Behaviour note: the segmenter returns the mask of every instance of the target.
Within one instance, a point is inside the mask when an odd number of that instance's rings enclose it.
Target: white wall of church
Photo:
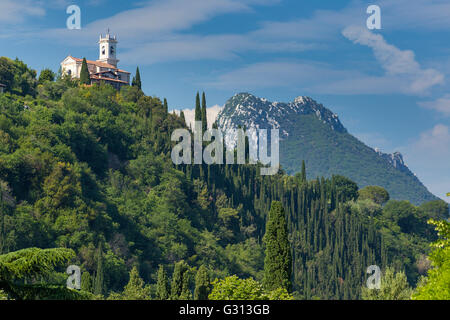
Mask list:
[[[78,64],[74,61],[70,61],[72,62],[64,63],[64,61],[61,65],[61,69],[63,74],[70,75],[74,78],[79,78],[81,70],[81,67],[77,65]]]

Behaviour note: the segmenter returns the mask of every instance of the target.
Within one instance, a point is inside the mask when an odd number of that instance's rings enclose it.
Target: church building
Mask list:
[[[126,71],[122,70],[117,67],[119,61],[116,57],[117,47],[118,40],[117,42],[116,36],[112,37],[108,32],[104,38],[101,34],[98,44],[99,44],[99,59],[95,61],[87,60],[88,69],[89,71],[92,84],[97,83],[107,83],[119,90],[122,86],[130,84],[130,73]],[[69,55],[69,56],[64,59],[61,64],[61,72],[74,78],[80,78],[83,59],[76,58]]]

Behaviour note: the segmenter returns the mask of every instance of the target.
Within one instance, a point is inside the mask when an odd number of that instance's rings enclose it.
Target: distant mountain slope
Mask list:
[[[400,153],[386,154],[377,151],[369,147],[350,134],[339,120],[338,116],[309,97],[299,97],[290,103],[271,102],[265,99],[259,98],[247,93],[240,93],[229,99],[218,116],[217,121],[219,128],[225,131],[240,126],[248,128],[278,128],[280,132],[280,163],[289,174],[294,174],[301,170],[301,162],[305,160],[309,179],[322,176],[328,177],[335,173],[346,176],[357,182],[360,187],[371,185],[378,185],[387,189],[393,199],[404,199],[416,204],[437,199],[406,166]],[[228,140],[226,144],[232,144],[232,140]]]

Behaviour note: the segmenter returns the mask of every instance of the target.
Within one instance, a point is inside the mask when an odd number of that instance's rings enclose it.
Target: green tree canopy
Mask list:
[[[212,283],[213,287],[211,294],[209,296],[209,300],[292,300],[293,298],[286,290],[281,288],[271,291],[265,290],[263,286],[252,278],[244,279],[239,279],[236,275],[230,276],[222,280],[217,279]]]
[[[43,282],[35,282],[38,280],[44,280],[55,272],[55,268],[65,266],[75,255],[74,250],[61,248],[49,249],[29,248],[0,255],[0,290],[3,290],[10,298],[22,300],[23,299],[29,300],[38,299],[83,299],[88,298],[88,294],[83,292],[79,292],[67,288],[63,285],[53,285]],[[32,285],[25,284],[33,281]]]
[[[390,197],[388,192],[383,188],[379,186],[368,186],[363,188],[358,191],[359,199],[363,200],[368,199],[380,205],[382,205],[389,201]]]
[[[445,220],[449,218],[449,204],[446,202],[442,200],[435,200],[427,202],[426,202],[420,205],[420,207],[427,216],[432,219],[439,220]]]
[[[135,265],[130,272],[130,279],[127,285],[126,285],[122,294],[122,300],[150,300],[150,294],[149,287],[145,285],[144,281],[139,275],[137,267]]]
[[[47,68],[42,70],[39,76],[39,81],[38,79],[39,84],[43,84],[47,81],[53,82],[55,80],[55,76],[56,76],[54,72],[50,69]]]
[[[417,288],[413,296],[413,299],[418,300],[450,300],[450,222],[442,220],[440,221],[430,220],[430,224],[434,225],[440,238],[439,240],[432,244],[433,251],[430,254],[429,258],[432,263],[432,269],[428,270],[428,274],[427,277],[422,279]]]
[[[406,276],[404,272],[395,272],[393,268],[388,267],[385,271],[381,278],[380,289],[370,289],[364,286],[362,289],[362,300],[410,300],[413,290],[409,285]]]
[[[333,175],[332,178],[332,183],[335,185],[338,197],[342,201],[354,200],[357,199],[358,195],[358,185],[353,181],[343,176],[339,175]]]

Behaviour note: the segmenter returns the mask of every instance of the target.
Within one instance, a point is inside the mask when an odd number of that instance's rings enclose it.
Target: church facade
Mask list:
[[[116,57],[117,47],[118,40],[117,42],[116,36],[112,37],[109,33],[106,36],[100,35],[99,43],[99,59],[95,61],[87,60],[88,69],[90,74],[91,84],[98,83],[107,83],[119,90],[122,86],[130,84],[130,73],[117,67],[119,61]],[[70,55],[61,62],[61,70],[62,74],[70,76],[74,78],[80,78],[83,59],[73,57]]]

